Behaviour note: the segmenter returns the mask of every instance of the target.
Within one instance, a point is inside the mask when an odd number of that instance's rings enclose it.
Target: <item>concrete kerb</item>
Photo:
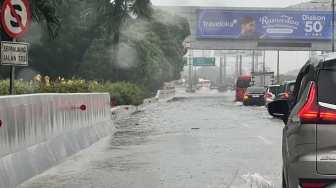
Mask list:
[[[158,90],[156,96],[152,98],[145,99],[143,103],[143,104],[137,106],[131,105],[124,105],[112,108],[111,109],[112,118],[113,120],[117,120],[127,117],[136,112],[144,109],[151,105],[159,102],[163,102],[172,98],[175,96],[176,92],[175,90]]]

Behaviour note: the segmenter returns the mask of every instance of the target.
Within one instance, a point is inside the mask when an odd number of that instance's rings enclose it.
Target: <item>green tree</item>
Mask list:
[[[166,58],[173,68],[173,76],[170,80],[175,80],[180,79],[181,75],[180,73],[183,69],[185,63],[183,57],[186,52],[184,48],[183,43],[184,39],[190,34],[190,27],[187,19],[178,15],[173,15],[165,11],[157,10],[153,16],[153,20],[150,26],[152,32],[159,36],[161,42],[158,44],[162,49],[164,53]]]
[[[43,31],[39,39],[33,39],[40,42],[32,41],[31,44],[29,53],[30,57],[30,64],[29,68],[33,69],[42,74],[47,75],[53,79],[57,78],[59,76],[67,78],[71,78],[81,65],[82,59],[91,42],[96,36],[98,32],[90,30],[90,26],[93,22],[93,20],[87,19],[82,19],[81,12],[86,8],[87,4],[85,1],[76,0],[66,1],[61,5],[57,6],[57,11],[62,22],[62,26],[58,38],[54,40],[49,40],[49,37]],[[32,35],[36,35],[36,33],[32,33]]]
[[[184,39],[190,32],[188,21],[184,18],[161,11],[160,10],[157,17],[147,20],[138,20],[126,27],[122,27],[120,31],[120,36],[118,58],[116,66],[119,68],[118,81],[127,81],[132,83],[136,83],[145,87],[151,91],[155,91],[163,86],[163,82],[176,79],[180,79],[180,73],[183,69],[185,62],[183,58],[184,53],[184,48],[182,44]],[[109,66],[107,62],[113,61],[113,36],[104,36],[100,39],[95,39],[85,55],[84,62],[77,75],[84,78],[88,77],[105,80],[114,80],[110,78],[117,72],[112,70],[112,65]],[[160,19],[160,17],[164,18],[169,17],[174,19],[168,21]]]
[[[119,78],[118,57],[119,50],[118,49],[120,41],[120,31],[123,26],[126,26],[133,21],[132,15],[138,18],[138,19],[149,18],[153,11],[150,0],[97,0],[92,2],[90,7],[83,13],[88,17],[93,17],[96,19],[96,23],[93,27],[100,30],[104,34],[113,37],[113,50],[111,63],[114,70],[113,76],[112,80],[116,81]]]

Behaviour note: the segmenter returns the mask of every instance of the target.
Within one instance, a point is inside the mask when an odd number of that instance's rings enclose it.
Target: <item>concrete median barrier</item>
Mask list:
[[[170,89],[172,90],[158,90],[156,96],[154,97],[160,100],[161,99],[168,99],[173,97],[174,95],[175,97],[176,91],[175,89]]]
[[[125,105],[112,108],[111,109],[112,118],[113,120],[117,120],[128,116],[140,110],[142,110],[149,106],[158,102],[161,100],[170,99],[175,96],[176,92],[175,90],[158,90],[156,96],[152,98],[145,99],[141,105],[137,106],[129,105]]]
[[[108,93],[91,93],[89,94],[44,94],[5,96],[0,96],[0,188],[13,187],[46,170],[58,164],[63,160],[96,142],[101,138],[114,133],[116,129],[113,123],[110,108],[110,97]]]

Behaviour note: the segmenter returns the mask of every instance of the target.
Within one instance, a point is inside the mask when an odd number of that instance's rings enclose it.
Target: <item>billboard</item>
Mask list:
[[[253,39],[257,40],[266,39],[288,39],[317,40],[331,40],[332,30],[332,13],[326,11],[322,12],[302,11],[280,11],[262,10],[258,11],[246,10],[221,10],[201,9],[197,9],[197,24],[196,39],[207,38],[238,39]]]

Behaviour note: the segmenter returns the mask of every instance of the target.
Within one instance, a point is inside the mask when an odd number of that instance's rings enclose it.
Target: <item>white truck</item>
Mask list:
[[[274,84],[275,84],[274,73],[275,72],[251,72],[252,79],[251,80],[251,86],[264,87]]]

